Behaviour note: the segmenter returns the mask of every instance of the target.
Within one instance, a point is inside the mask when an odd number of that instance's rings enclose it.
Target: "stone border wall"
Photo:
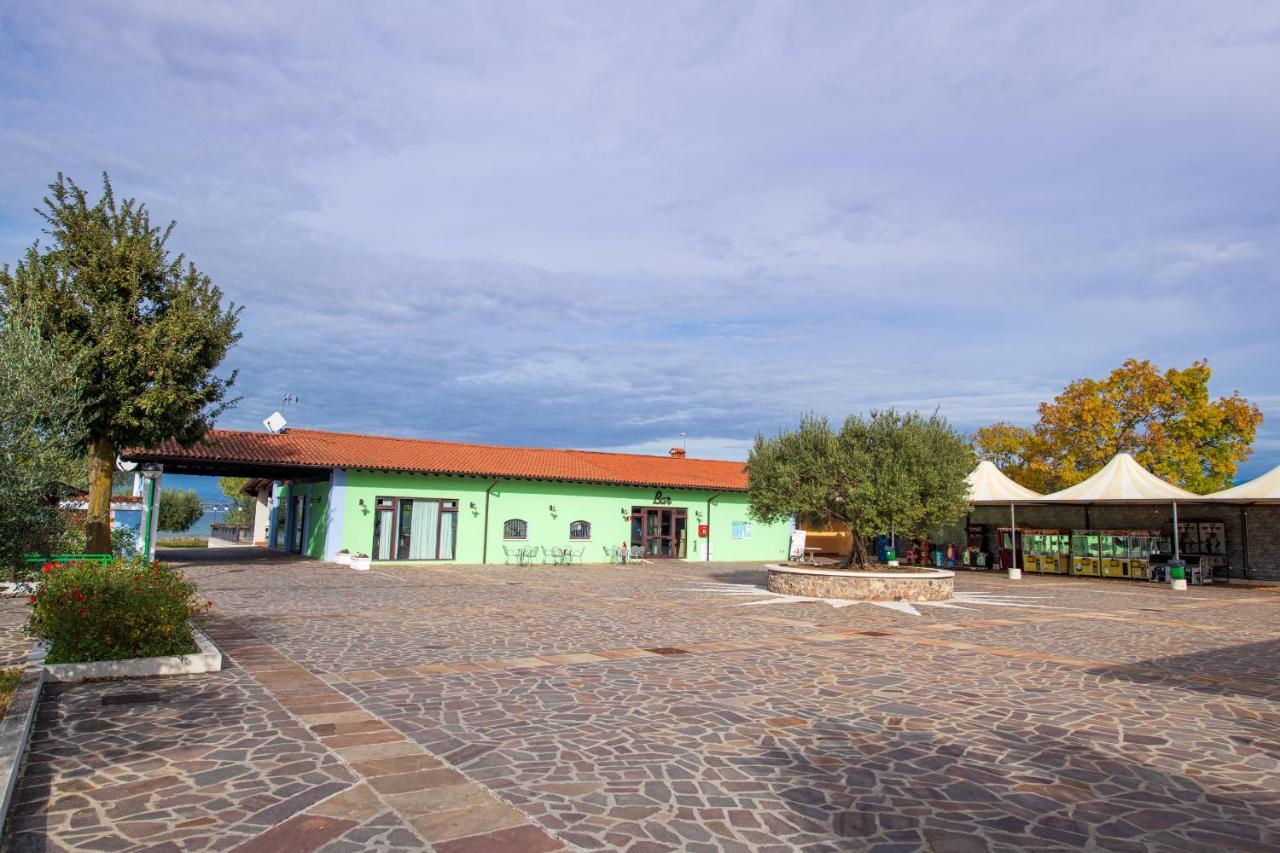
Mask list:
[[[789,568],[770,565],[768,569],[767,588],[774,593],[815,598],[831,598],[874,602],[897,601],[946,601],[954,597],[954,572],[936,571],[915,573],[831,572]]]

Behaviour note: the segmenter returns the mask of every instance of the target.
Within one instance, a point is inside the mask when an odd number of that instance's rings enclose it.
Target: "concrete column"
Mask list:
[[[252,541],[255,546],[265,546],[267,542],[268,527],[271,514],[271,488],[263,488],[258,491],[256,497],[254,521],[252,535]]]
[[[343,546],[343,531],[346,501],[347,479],[345,469],[333,469],[330,474],[324,551],[322,559],[333,562],[337,553]]]

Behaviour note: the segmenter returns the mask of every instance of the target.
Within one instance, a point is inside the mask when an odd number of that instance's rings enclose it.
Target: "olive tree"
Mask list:
[[[66,521],[57,501],[78,480],[77,449],[83,441],[82,402],[78,389],[76,366],[64,360],[46,345],[40,329],[23,315],[0,316],[0,562],[14,578],[27,553],[46,554],[53,550]]]
[[[187,490],[165,490],[161,491],[157,509],[158,516],[157,525],[160,530],[175,532],[186,532],[203,516],[203,503],[194,490]]]
[[[910,536],[932,527],[953,522],[968,510],[967,475],[976,463],[968,440],[936,413],[929,417],[889,410],[849,416],[837,432],[825,418],[812,415],[803,417],[797,430],[769,438],[757,436],[747,464],[749,500],[753,517],[770,522],[794,517],[806,523],[848,525],[853,544],[847,565],[867,566],[866,538],[894,529]]]
[[[175,225],[152,226],[147,208],[130,198],[118,203],[105,173],[101,198],[91,203],[83,189],[59,173],[39,212],[50,244],[34,243],[12,271],[0,267],[0,317],[23,311],[38,324],[48,344],[77,367],[74,382],[83,402],[84,433],[79,448],[87,453],[89,497],[86,550],[100,554],[110,552],[110,506],[112,475],[118,450],[136,446],[148,446],[172,439],[187,447],[199,441],[230,402],[224,401],[236,375],[220,378],[213,373],[236,341],[239,310],[233,303],[224,307],[220,289],[182,255],[172,255],[166,245]]]

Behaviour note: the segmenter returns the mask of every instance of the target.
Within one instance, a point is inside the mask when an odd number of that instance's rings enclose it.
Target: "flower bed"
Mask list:
[[[188,618],[205,612],[213,604],[196,598],[197,586],[167,564],[139,559],[117,560],[105,565],[87,563],[49,564],[43,565],[38,589],[28,597],[33,609],[26,633],[49,644],[46,664],[75,663],[186,655],[199,651]]]

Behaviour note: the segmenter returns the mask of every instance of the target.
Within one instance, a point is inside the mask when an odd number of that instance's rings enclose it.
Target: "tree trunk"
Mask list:
[[[849,555],[844,565],[844,568],[865,568],[868,562],[864,539],[851,531],[851,546]]]
[[[89,492],[86,531],[87,535],[86,554],[111,554],[111,531],[110,512],[112,481],[115,465],[116,453],[111,441],[106,435],[93,438],[88,458]]]

